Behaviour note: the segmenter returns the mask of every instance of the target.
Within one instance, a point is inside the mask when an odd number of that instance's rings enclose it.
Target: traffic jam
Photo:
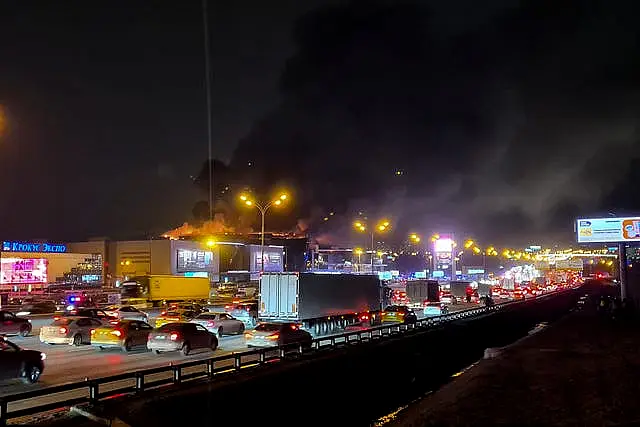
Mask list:
[[[313,337],[366,329],[379,324],[416,323],[420,318],[438,316],[454,311],[494,304],[496,300],[519,300],[576,285],[580,279],[576,276],[562,282],[521,282],[514,286],[497,282],[493,284],[463,281],[440,282],[433,280],[418,280],[392,284],[386,288],[386,298],[369,302],[371,309],[342,315],[354,314],[350,321],[339,324],[333,329],[325,329],[331,316],[323,317],[326,312],[309,312],[297,299],[299,293],[310,293],[317,276],[279,273],[261,282],[257,300],[233,300],[219,306],[207,301],[196,302],[182,301],[164,304],[161,308],[145,309],[125,303],[103,303],[104,295],[91,295],[81,292],[67,292],[62,302],[34,297],[25,302],[14,312],[6,310],[0,311],[0,380],[20,379],[25,383],[36,383],[45,371],[46,348],[50,346],[86,347],[98,354],[116,350],[124,354],[145,352],[157,355],[170,352],[184,357],[199,351],[217,352],[224,337],[236,337],[241,340],[240,349],[276,347],[295,343],[310,347]],[[373,295],[380,287],[379,280],[369,281],[363,276],[352,278],[354,290],[360,286],[362,294]],[[38,337],[40,350],[23,348],[16,343],[33,336]],[[288,314],[282,306],[284,289],[296,296]],[[332,301],[315,297],[314,309],[323,304],[335,306]],[[336,289],[349,279],[332,276]],[[274,285],[278,287],[277,300],[269,297]],[[350,298],[361,300],[360,294],[356,292]],[[285,315],[281,317],[269,315],[273,311]],[[334,286],[324,280],[322,286]],[[349,295],[337,296],[346,301]],[[34,329],[34,321],[42,325]],[[53,315],[45,312],[54,309]]]

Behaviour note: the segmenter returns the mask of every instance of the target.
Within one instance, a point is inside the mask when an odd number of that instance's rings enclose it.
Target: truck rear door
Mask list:
[[[263,274],[260,279],[260,293],[259,318],[274,318],[278,316],[278,283],[279,279],[278,275],[268,274]]]
[[[280,293],[279,296],[279,306],[280,316],[289,319],[296,319],[298,315],[298,306],[297,302],[298,288],[298,275],[282,275],[279,288]]]
[[[260,287],[260,297],[259,318],[264,319],[296,319],[298,315],[298,305],[297,301],[298,293],[298,276],[295,274],[288,274],[263,274],[261,278]]]

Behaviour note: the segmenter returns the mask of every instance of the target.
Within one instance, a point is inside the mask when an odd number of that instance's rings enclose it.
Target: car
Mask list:
[[[158,354],[169,351],[181,351],[183,355],[187,356],[194,349],[200,349],[207,348],[215,351],[218,346],[218,340],[216,336],[199,324],[182,322],[178,323],[168,323],[149,333],[147,341],[147,348]]]
[[[157,317],[155,321],[155,327],[158,328],[164,325],[169,323],[184,322],[188,322],[195,317],[196,317],[197,313],[193,311],[189,310],[176,310],[172,311],[163,311],[160,316]]]
[[[33,302],[27,303],[22,305],[16,314],[19,316],[25,316],[35,314],[48,314],[53,313],[57,310],[57,306],[54,301],[40,301],[38,302]]]
[[[41,342],[47,344],[65,344],[79,346],[83,344],[87,344],[91,342],[91,330],[98,328],[109,323],[98,319],[86,317],[72,316],[65,316],[53,321],[50,325],[41,327],[39,337]]]
[[[425,301],[423,312],[425,317],[430,317],[443,315],[448,313],[448,307],[444,303],[440,302],[431,302]]]
[[[233,317],[243,322],[246,328],[254,328],[257,324],[257,318],[258,310],[257,303],[237,303],[233,304],[225,305],[225,311]]]
[[[226,313],[202,313],[189,321],[198,324],[204,327],[209,331],[215,334],[220,338],[226,334],[242,334],[245,330],[245,324],[241,321],[233,317]]]
[[[450,291],[441,291],[440,296],[440,301],[446,304],[451,304],[455,305],[459,302],[457,297],[453,296]]]
[[[310,333],[302,329],[299,324],[290,322],[265,322],[257,325],[254,330],[245,332],[244,336],[246,345],[251,348],[256,347],[274,347],[291,344],[300,343],[310,348],[312,341],[312,337]]]
[[[113,324],[111,323],[91,330],[91,345],[100,349],[116,347],[128,352],[137,347],[142,347],[146,349],[148,335],[152,332],[153,328],[147,323],[142,321],[128,319],[124,319]]]
[[[75,317],[86,317],[96,319],[107,322],[112,321],[117,321],[119,317],[112,316],[108,314],[102,309],[92,308],[82,307],[84,308],[76,308],[69,310],[67,310],[62,313],[56,313],[54,316],[54,320],[57,320],[61,318],[70,316]]]
[[[5,335],[19,335],[23,337],[27,336],[31,333],[32,329],[32,325],[30,320],[25,318],[19,317],[12,313],[8,311],[0,311],[0,334]]]
[[[381,319],[383,323],[415,323],[417,320],[417,316],[413,310],[407,306],[397,305],[393,305],[386,308],[381,315]]]
[[[173,303],[169,304],[166,311],[192,311],[196,315],[209,311],[205,307],[200,304],[196,303],[186,302],[180,303]]]
[[[143,322],[148,323],[149,319],[148,314],[140,310],[135,307],[128,305],[110,305],[112,306],[105,307],[104,311],[107,315],[117,319],[123,320],[125,319],[142,321]]]
[[[17,378],[21,379],[27,383],[36,383],[44,370],[44,361],[46,358],[46,354],[38,351],[23,349],[3,337],[0,337],[0,380],[7,380]]]

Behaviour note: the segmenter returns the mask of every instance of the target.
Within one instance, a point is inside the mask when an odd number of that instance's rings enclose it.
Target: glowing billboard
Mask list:
[[[446,238],[440,238],[442,239],[437,239],[434,243],[434,251],[437,252],[449,252],[449,253],[453,251],[453,243],[452,239]]]
[[[283,252],[284,248],[281,246],[266,246],[264,249],[264,254],[263,261],[261,261],[261,257],[262,251],[260,245],[250,245],[250,258],[251,260],[250,271],[256,272],[262,270],[266,272],[279,272],[283,271]]]
[[[48,281],[47,271],[48,273],[48,260],[44,258],[34,258],[30,259],[14,258],[2,258],[0,261],[0,284],[46,284]]]
[[[177,270],[179,273],[203,271],[211,271],[214,260],[214,255],[212,251],[181,249],[177,249]]]
[[[617,242],[640,241],[640,217],[626,217],[624,218],[604,218],[582,219],[577,219],[576,223],[577,243],[602,243]]]

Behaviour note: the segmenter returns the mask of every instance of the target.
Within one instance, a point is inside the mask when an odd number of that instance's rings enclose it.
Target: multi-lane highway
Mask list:
[[[50,324],[53,319],[49,316],[35,316],[31,319],[33,327],[32,335],[25,337],[7,337],[22,348],[41,351],[46,354],[45,369],[39,382],[35,384],[25,384],[18,380],[0,383],[0,397],[25,391],[82,381],[86,378],[97,378],[156,367],[166,366],[170,364],[210,358],[247,350],[243,336],[226,336],[220,339],[218,349],[214,352],[207,350],[196,351],[185,357],[179,352],[156,354],[143,349],[126,353],[118,349],[100,351],[88,345],[77,347],[66,345],[47,345],[39,341],[39,331],[41,327]],[[41,405],[78,397],[87,396],[87,389],[82,389],[37,398],[37,404]],[[34,406],[35,402],[28,400],[9,403],[10,412]],[[133,385],[134,380],[123,380],[104,386],[100,391],[104,391]],[[449,307],[451,312],[479,306],[475,304],[461,304]],[[147,378],[146,382],[171,377],[171,372],[164,372]],[[185,369],[184,375],[196,370],[204,371],[204,366]],[[154,317],[159,313],[150,312],[152,325]],[[233,362],[229,359],[228,364],[232,367]],[[418,311],[419,317],[423,314]]]
[[[179,352],[157,354],[149,352],[143,349],[125,353],[118,349],[112,349],[100,350],[88,345],[77,347],[66,345],[49,345],[41,343],[38,336],[40,328],[53,322],[51,317],[34,316],[32,320],[33,330],[31,335],[27,337],[7,337],[22,348],[40,351],[46,354],[45,369],[39,382],[33,385],[25,385],[18,381],[0,384],[0,396],[30,389],[39,388],[84,380],[86,377],[93,378],[134,371],[140,369],[167,365],[172,362],[181,362],[187,360],[205,359],[216,355],[223,355],[247,350],[243,336],[226,336],[220,339],[218,349],[214,352],[207,350],[195,351],[190,355],[185,357]],[[462,304],[454,306],[450,306],[450,310],[461,310],[479,306],[476,304]],[[158,313],[150,312],[152,318],[150,323],[153,324],[153,317]]]

